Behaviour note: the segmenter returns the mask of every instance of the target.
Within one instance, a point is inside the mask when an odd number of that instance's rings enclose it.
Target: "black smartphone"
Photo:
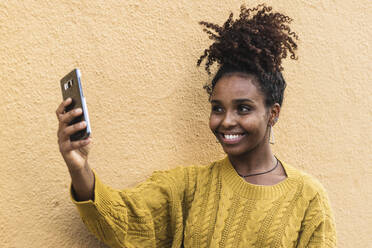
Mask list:
[[[74,69],[60,80],[60,83],[62,92],[63,100],[65,100],[70,97],[72,100],[71,104],[66,107],[65,110],[67,112],[73,109],[78,108],[82,108],[83,114],[73,119],[69,124],[70,125],[83,121],[87,122],[86,128],[75,133],[70,136],[70,141],[75,141],[84,139],[88,138],[91,133],[91,128],[89,118],[88,111],[85,99],[82,88],[81,79],[81,74],[79,69]]]

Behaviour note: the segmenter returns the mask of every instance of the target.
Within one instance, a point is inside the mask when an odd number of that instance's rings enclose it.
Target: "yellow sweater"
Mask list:
[[[264,186],[254,185],[246,182],[238,175],[227,157],[208,166],[181,167],[167,171],[156,172],[146,181],[133,188],[120,191],[112,189],[105,185],[95,176],[95,200],[78,202],[73,199],[86,226],[92,232],[101,240],[112,247],[144,247],[202,248],[206,247],[235,248],[242,247],[246,248],[255,247],[335,247],[336,238],[334,221],[327,196],[321,184],[312,177],[282,162],[288,176],[284,181],[272,186]]]

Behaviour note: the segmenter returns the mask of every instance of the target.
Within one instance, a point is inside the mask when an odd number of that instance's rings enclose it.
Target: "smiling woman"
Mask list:
[[[210,127],[212,131],[220,141],[226,153],[232,156],[241,156],[245,154],[249,154],[260,145],[267,143],[268,125],[270,114],[277,117],[279,108],[274,108],[269,114],[264,105],[264,97],[253,83],[253,78],[230,75],[220,79],[217,85],[214,89],[211,99],[212,109],[210,116]]]
[[[265,97],[258,87],[258,83],[256,77],[249,75],[230,74],[222,77],[218,82],[214,88],[211,97],[211,102],[212,108],[210,116],[210,128],[219,141],[239,175],[244,175],[245,180],[262,185],[275,184],[286,177],[285,173],[281,166],[277,171],[278,160],[271,154],[269,143],[269,136],[271,128],[275,123],[278,118],[280,110],[280,105],[276,103],[268,109],[265,105]],[[264,176],[252,177],[257,174],[269,174]],[[251,160],[251,163],[246,163]]]
[[[225,158],[205,166],[180,167],[169,171],[155,172],[148,180],[131,189],[115,190],[103,184],[88,165],[89,144],[90,140],[70,142],[69,136],[84,127],[84,125],[67,126],[70,120],[82,113],[76,111],[64,112],[65,107],[71,104],[68,100],[62,103],[57,110],[59,125],[58,133],[60,150],[66,162],[72,179],[71,196],[89,230],[104,242],[113,247],[276,247],[335,247],[336,243],[335,229],[333,216],[325,190],[317,180],[280,160],[271,152],[270,141],[272,129],[279,117],[286,84],[281,73],[281,59],[290,54],[294,60],[297,35],[290,31],[288,24],[292,21],[289,17],[272,11],[271,7],[261,5],[251,9],[242,6],[239,18],[234,21],[232,13],[223,26],[201,21],[206,31],[214,42],[197,61],[199,66],[206,58],[206,70],[210,74],[210,67],[215,61],[220,66],[211,84],[205,87],[210,95],[211,110],[209,124],[211,130],[217,138],[226,154]]]

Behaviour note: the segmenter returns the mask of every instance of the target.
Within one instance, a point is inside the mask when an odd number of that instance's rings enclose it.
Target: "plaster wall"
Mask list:
[[[68,190],[70,179],[57,145],[55,109],[61,101],[59,79],[76,66],[80,68],[91,119],[94,140],[89,161],[105,183],[117,188],[132,186],[143,180],[155,170],[172,168],[178,165],[205,164],[225,156],[207,126],[209,107],[207,96],[201,87],[210,79],[202,68],[196,68],[196,61],[210,42],[198,24],[200,19],[223,24],[231,10],[237,14],[242,1],[137,0],[73,1],[0,1],[0,243],[2,247],[105,247],[86,230],[69,198]],[[285,100],[279,122],[275,129],[277,142],[273,148],[278,157],[318,178],[327,189],[336,218],[339,247],[370,247],[372,240],[372,149],[371,44],[372,2],[368,0],[311,1],[299,0],[266,1],[277,10],[282,11],[294,19],[292,27],[300,36],[298,62],[284,62],[284,75],[288,83]],[[255,6],[259,1],[250,1],[249,6]]]

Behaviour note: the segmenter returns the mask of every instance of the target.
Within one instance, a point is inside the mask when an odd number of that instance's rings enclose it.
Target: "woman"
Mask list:
[[[270,6],[260,5],[253,9],[248,9],[242,6],[239,18],[234,21],[232,13],[222,27],[206,22],[201,23],[214,42],[198,60],[198,65],[206,59],[206,70],[210,74],[210,67],[214,62],[218,62],[219,68],[211,84],[205,87],[210,95],[211,109],[209,126],[227,155],[224,159],[205,166],[180,167],[169,171],[156,172],[146,181],[132,189],[114,190],[103,184],[89,166],[87,160],[89,139],[70,143],[69,136],[75,132],[86,127],[84,123],[68,126],[69,121],[81,114],[81,110],[75,110],[65,113],[64,109],[72,100],[67,100],[60,105],[56,111],[59,122],[58,134],[60,151],[68,167],[72,180],[71,194],[85,224],[91,232],[112,247],[335,247],[336,240],[334,223],[327,196],[322,186],[312,177],[298,170],[275,157],[270,148],[270,142],[273,138],[273,127],[278,120],[286,84],[281,73],[281,59],[290,54],[292,59],[296,58],[295,53],[297,36],[288,28],[291,18],[279,13],[273,13]]]

